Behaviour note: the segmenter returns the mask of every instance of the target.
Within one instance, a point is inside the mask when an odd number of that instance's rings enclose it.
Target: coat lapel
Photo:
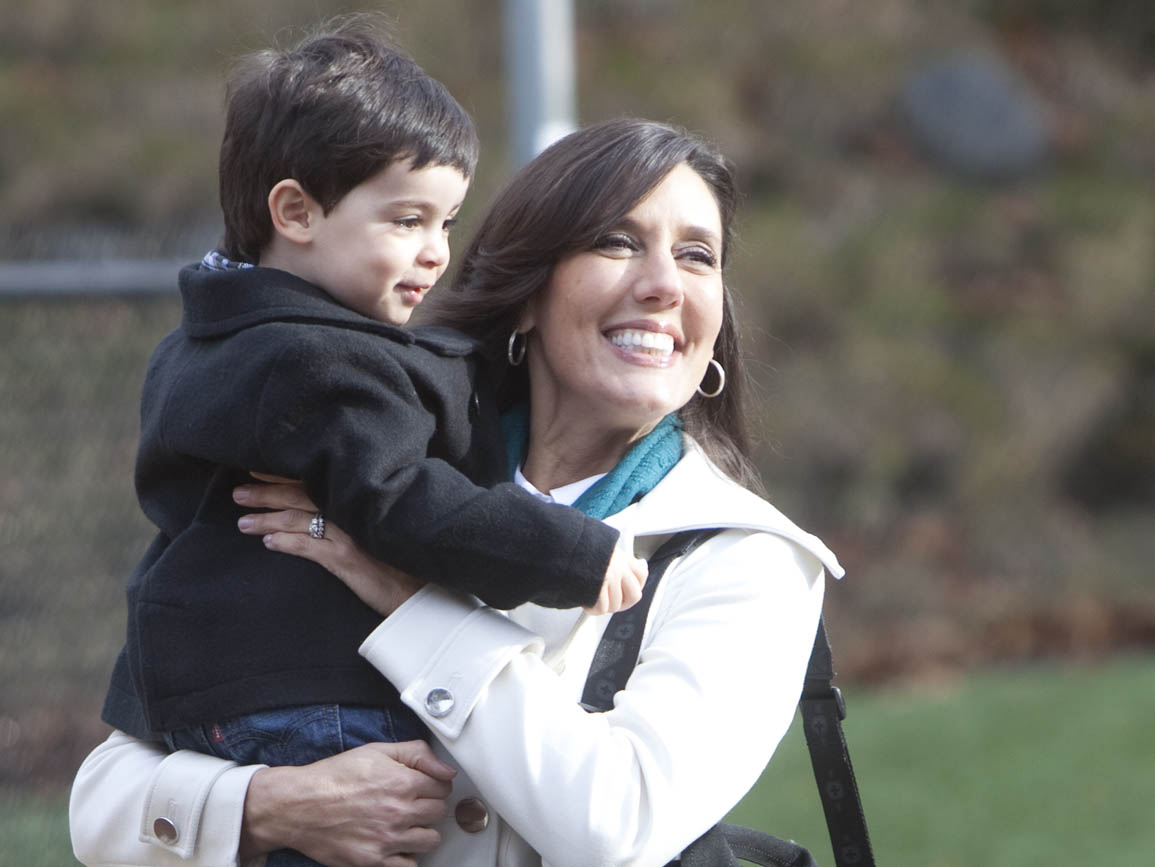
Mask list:
[[[671,534],[682,530],[709,527],[738,528],[775,534],[796,543],[819,559],[832,577],[841,578],[844,572],[836,557],[822,541],[799,527],[769,503],[725,476],[705,455],[693,440],[685,437],[685,456],[646,497],[605,521],[628,537]]]

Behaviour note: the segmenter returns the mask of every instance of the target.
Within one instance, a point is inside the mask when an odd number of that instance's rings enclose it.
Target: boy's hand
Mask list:
[[[616,612],[628,608],[637,602],[641,597],[644,584],[648,575],[648,563],[643,559],[634,557],[616,547],[609,563],[597,603],[584,609],[591,614],[598,615]]]

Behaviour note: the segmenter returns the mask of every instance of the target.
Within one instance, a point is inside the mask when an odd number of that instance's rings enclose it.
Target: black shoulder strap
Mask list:
[[[863,809],[842,727],[846,714],[845,704],[839,689],[831,685],[834,674],[831,651],[823,620],[820,619],[799,705],[803,722],[805,736],[825,816],[837,867],[874,867],[874,860]]]
[[[623,688],[636,664],[646,621],[656,588],[671,562],[687,553],[720,530],[711,528],[683,531],[670,537],[649,559],[649,571],[641,599],[634,605],[612,616],[593,658],[580,704],[586,710],[592,712],[608,711],[612,708],[614,695]]]
[[[820,618],[799,704],[803,720],[805,735],[828,827],[837,867],[875,867],[874,857],[841,723],[846,714],[844,701],[838,688],[831,685],[834,674],[831,651],[823,620]],[[614,694],[624,687],[636,663],[647,616],[657,586],[670,563],[718,532],[718,529],[684,531],[669,538],[649,560],[649,574],[640,601],[630,608],[613,615],[595,653],[581,701],[582,708],[595,713],[612,709]],[[798,845],[752,829],[720,824],[685,850],[680,864],[687,865],[736,864],[735,856],[760,864],[787,867],[814,867],[810,853]]]

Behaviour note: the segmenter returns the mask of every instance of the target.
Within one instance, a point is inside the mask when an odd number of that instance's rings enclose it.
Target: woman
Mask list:
[[[423,587],[364,557],[337,531],[318,541],[307,535],[312,506],[294,487],[250,485],[243,503],[282,510],[260,514],[256,528],[270,548],[316,559],[386,617],[361,649],[432,730],[439,755],[456,766],[446,820],[428,828],[450,773],[425,752],[399,759],[416,767],[390,805],[407,811],[390,826],[363,805],[383,799],[366,768],[371,764],[391,780],[401,778],[376,744],[304,768],[240,769],[207,757],[163,753],[117,733],[89,757],[77,778],[72,807],[74,846],[86,864],[234,863],[233,858],[289,845],[329,864],[411,864],[402,853],[429,852],[421,864],[664,864],[726,813],[754,783],[792,719],[822,601],[824,570],[842,574],[829,550],[748,489],[757,486],[741,421],[741,370],[734,317],[721,271],[730,246],[735,193],[725,161],[699,139],[664,125],[622,119],[589,127],[558,142],[517,175],[493,206],[465,255],[455,291],[444,299],[439,320],[474,335],[509,364],[504,383],[512,472],[522,486],[605,519],[647,557],[673,532],[705,526],[724,529],[671,567],[658,586],[635,672],[609,712],[589,714],[577,704],[606,619],[527,606],[505,615],[434,586]]]

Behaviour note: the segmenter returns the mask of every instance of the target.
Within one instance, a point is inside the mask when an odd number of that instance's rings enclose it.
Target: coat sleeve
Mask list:
[[[608,713],[588,714],[578,706],[572,688],[543,659],[531,635],[498,613],[430,587],[404,604],[365,641],[361,652],[395,684],[500,815],[552,865],[662,865],[727,813],[755,782],[793,718],[821,606],[824,574],[819,560],[792,543],[768,534],[730,531],[712,539],[671,569],[663,581],[636,670]]]
[[[90,753],[76,774],[69,805],[70,834],[76,860],[91,867],[238,867],[238,850],[245,797],[252,775],[264,765],[240,766],[222,759],[183,751],[167,755],[162,746],[146,742],[117,731]],[[176,833],[159,838],[156,831],[170,828]]]
[[[416,577],[475,595],[494,607],[509,608],[528,602],[561,609],[595,603],[618,535],[616,530],[571,508],[541,502],[510,482],[490,488],[478,486],[447,461],[427,456],[441,420],[424,403],[407,371],[386,353],[349,352],[336,363],[306,339],[282,352],[260,398],[256,416],[265,465],[299,473],[308,492],[330,518],[372,555]]]

